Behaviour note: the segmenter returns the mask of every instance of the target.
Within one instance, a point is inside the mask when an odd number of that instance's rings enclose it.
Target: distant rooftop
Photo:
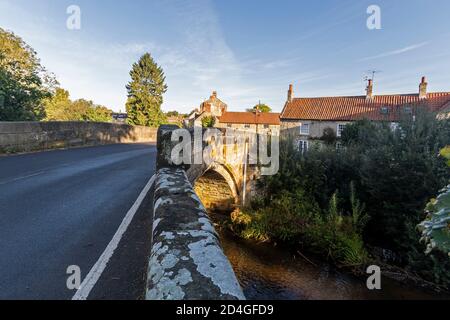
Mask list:
[[[219,119],[220,123],[241,124],[255,124],[276,125],[280,125],[280,115],[279,113],[243,112],[225,112]]]
[[[299,119],[308,120],[351,121],[365,119],[379,121],[399,121],[402,115],[407,107],[422,107],[431,112],[438,112],[450,107],[450,92],[442,92],[426,93],[427,84],[424,76],[419,87],[419,94],[372,95],[372,81],[369,81],[366,96],[319,97],[313,98],[294,98],[293,93],[292,84],[288,92],[288,100],[281,114],[281,120],[290,120]]]

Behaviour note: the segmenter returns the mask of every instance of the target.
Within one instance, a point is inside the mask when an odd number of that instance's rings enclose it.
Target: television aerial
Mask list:
[[[374,81],[376,73],[377,74],[383,72],[380,70],[368,70],[365,72],[366,74],[365,78],[364,76],[364,81],[372,80],[373,83]]]

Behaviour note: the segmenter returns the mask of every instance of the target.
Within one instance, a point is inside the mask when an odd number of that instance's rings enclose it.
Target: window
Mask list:
[[[396,131],[399,127],[399,123],[393,122],[391,122],[390,125],[390,127],[392,131]]]
[[[264,127],[265,129],[269,129],[271,127],[269,125],[265,124]]]
[[[344,124],[338,124],[337,127],[337,137],[341,137],[346,125]]]
[[[245,124],[244,128],[245,127],[246,128],[250,128],[251,127],[250,124]]]
[[[308,151],[309,144],[308,141],[304,140],[300,140],[298,146],[299,150],[302,154]]]
[[[309,135],[310,133],[310,125],[308,124],[300,124],[300,134],[303,135]]]
[[[404,113],[407,114],[412,114],[412,107],[410,106],[405,106],[403,110]]]
[[[342,144],[339,140],[337,143],[336,141],[336,151],[338,152],[342,150],[343,149],[343,145]]]
[[[389,108],[387,107],[381,107],[380,112],[381,114],[385,115],[389,114]]]
[[[232,124],[227,124],[227,126],[228,128],[232,128]]]

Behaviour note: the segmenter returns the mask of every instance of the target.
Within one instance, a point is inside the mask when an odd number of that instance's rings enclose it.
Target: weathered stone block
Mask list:
[[[154,204],[154,216],[151,257],[149,264],[146,298],[152,300],[197,300],[201,299],[218,300],[233,300],[245,298],[231,266],[219,243],[218,237],[202,203],[194,191],[186,176],[185,171],[179,168],[169,167],[159,170],[155,181]]]

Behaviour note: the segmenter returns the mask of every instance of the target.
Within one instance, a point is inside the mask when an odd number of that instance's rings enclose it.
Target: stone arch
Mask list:
[[[208,211],[228,213],[234,210],[239,204],[239,189],[232,173],[223,164],[214,163],[195,179],[194,184],[194,189]]]

